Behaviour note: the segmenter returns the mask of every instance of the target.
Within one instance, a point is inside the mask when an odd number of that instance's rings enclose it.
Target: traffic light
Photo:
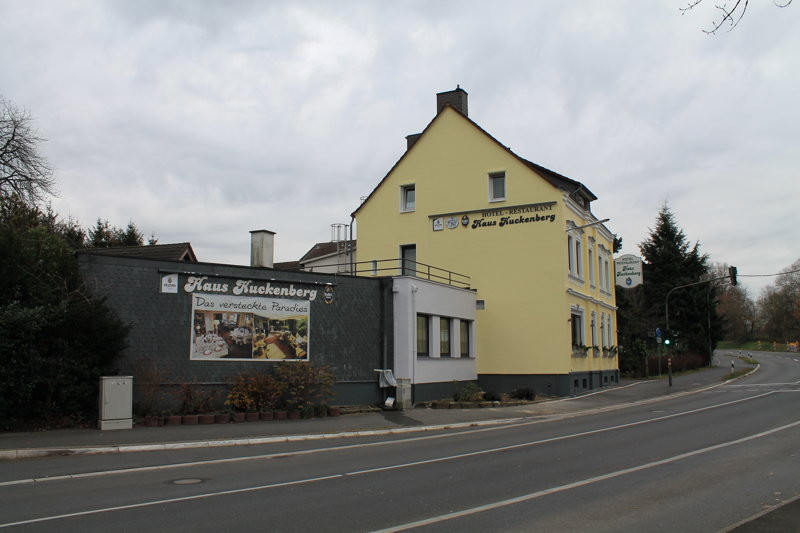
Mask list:
[[[669,346],[672,342],[672,333],[670,330],[666,330],[665,329],[664,334],[663,342],[665,346]]]
[[[736,286],[738,282],[737,281],[737,267],[733,266],[729,266],[728,271],[730,279],[730,283],[734,286]]]

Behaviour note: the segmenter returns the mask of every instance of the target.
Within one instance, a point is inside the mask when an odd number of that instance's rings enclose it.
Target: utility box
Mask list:
[[[102,376],[100,380],[99,418],[98,425],[101,430],[129,429],[133,428],[132,415],[132,396],[133,376]]]

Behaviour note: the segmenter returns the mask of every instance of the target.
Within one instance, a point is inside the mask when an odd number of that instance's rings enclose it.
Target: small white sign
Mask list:
[[[442,231],[444,228],[444,221],[442,217],[438,217],[433,220],[433,231]]]
[[[168,274],[162,276],[161,281],[161,293],[167,293],[178,294],[178,274]]]
[[[627,254],[614,259],[615,279],[615,284],[624,288],[632,288],[642,284],[643,282],[642,262],[641,258],[630,254]]]

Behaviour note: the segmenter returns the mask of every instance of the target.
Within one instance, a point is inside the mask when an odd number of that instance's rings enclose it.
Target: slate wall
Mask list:
[[[337,378],[335,404],[374,403],[382,398],[374,368],[392,368],[392,350],[391,281],[320,273],[292,272],[220,264],[172,262],[84,253],[79,253],[78,258],[82,275],[92,291],[106,297],[106,301],[131,328],[128,347],[116,370],[120,375],[133,375],[135,385],[155,376],[164,384],[193,383],[221,386],[236,374],[255,369],[266,369],[277,363],[261,361],[202,361],[190,359],[192,316],[192,295],[182,289],[189,276],[209,276],[209,281],[230,283],[237,278],[265,282],[302,284],[302,288],[318,288],[318,295],[310,304],[309,333],[309,359],[312,364],[329,366]],[[161,293],[161,277],[169,273],[179,274],[178,294]],[[332,303],[325,303],[321,290],[329,283],[333,288]]]

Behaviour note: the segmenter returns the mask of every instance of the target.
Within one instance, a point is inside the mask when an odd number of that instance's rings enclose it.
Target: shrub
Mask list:
[[[276,407],[280,399],[287,389],[287,383],[266,372],[254,372],[237,375],[229,384],[229,391],[225,404],[241,411],[259,411],[270,410]]]
[[[200,387],[191,383],[182,383],[179,387],[175,394],[181,404],[179,413],[184,414],[193,414],[208,413],[213,411],[217,401],[218,395],[217,391],[211,391]]]
[[[335,376],[325,367],[316,367],[306,362],[289,363],[284,362],[277,365],[275,369],[275,378],[285,385],[286,389],[282,397],[282,403],[289,409],[302,409],[306,406],[326,402],[333,397],[333,386],[335,382]]]
[[[511,395],[512,398],[524,400],[531,401],[535,400],[536,395],[534,390],[528,387],[521,387],[512,390]]]
[[[469,382],[452,396],[455,401],[475,402],[483,400],[484,395],[483,391],[475,382]]]
[[[502,401],[502,398],[501,394],[495,391],[486,391],[485,393],[484,391],[483,399],[487,401]]]

